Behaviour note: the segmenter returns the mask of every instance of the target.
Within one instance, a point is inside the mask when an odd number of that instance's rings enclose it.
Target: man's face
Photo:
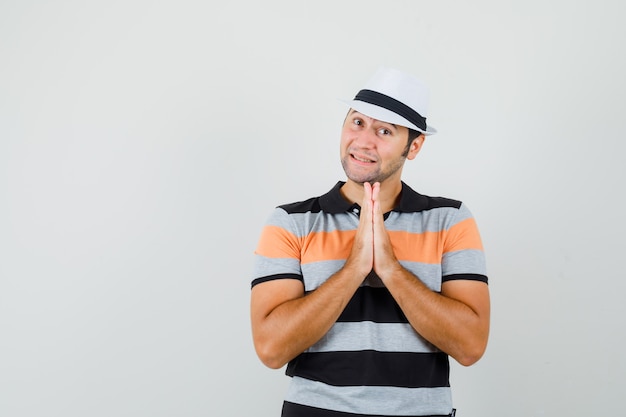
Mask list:
[[[414,145],[410,145],[407,153],[408,128],[373,119],[354,110],[350,110],[343,124],[341,137],[340,152],[342,166],[348,178],[356,183],[377,182],[381,183],[390,178],[400,180],[402,168],[407,157],[412,160],[419,150],[419,144],[416,150]],[[422,136],[418,141],[421,145]]]

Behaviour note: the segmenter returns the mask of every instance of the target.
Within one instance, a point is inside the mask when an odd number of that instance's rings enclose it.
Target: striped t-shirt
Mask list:
[[[415,332],[382,281],[372,272],[359,288],[337,321],[323,338],[289,363],[286,372],[292,379],[283,408],[283,417],[306,416],[316,417],[403,416],[448,415],[452,409],[448,356]],[[256,251],[252,286],[274,279],[297,279],[303,282],[305,292],[313,291],[343,266],[350,252],[359,221],[359,206],[345,201],[340,192],[342,181],[325,195],[278,207],[270,217],[264,228]],[[385,215],[385,226],[390,236],[395,255],[403,267],[412,273],[434,291],[440,292],[442,283],[449,280],[477,280],[487,282],[486,268],[481,240],[473,217],[464,204],[455,200],[421,195],[403,183],[399,205]]]

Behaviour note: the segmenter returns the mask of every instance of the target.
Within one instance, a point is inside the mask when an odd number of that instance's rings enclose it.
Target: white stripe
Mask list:
[[[301,275],[302,273],[300,267],[299,259],[287,258],[270,258],[257,254],[254,258],[253,271],[252,275],[253,279],[278,274],[292,274]]]
[[[268,221],[269,225],[277,226],[285,229],[292,233],[298,237],[304,237],[315,232],[323,232],[346,231],[355,230],[358,226],[359,221],[357,217],[352,214],[348,213],[331,214],[323,212],[288,213],[284,210],[278,207],[270,217]]]
[[[480,250],[470,249],[465,249],[459,251],[451,252],[444,254],[442,264],[443,275],[458,274],[467,274],[469,273],[487,275],[486,264],[484,253]]]
[[[433,388],[409,388],[364,386],[344,387],[331,386],[318,382],[294,376],[286,395],[286,401],[309,406],[350,413],[408,416],[415,415],[448,415],[452,409],[451,391],[449,387]]]
[[[330,260],[314,262],[301,265],[305,283],[306,291],[311,291],[317,288],[331,276],[342,268],[345,264],[345,260]],[[437,264],[429,264],[416,262],[400,261],[401,265],[416,276],[433,291],[440,291],[441,287],[441,265]],[[370,280],[366,280],[363,285],[375,287],[380,287],[385,286],[380,282],[374,282]]]
[[[401,212],[391,212],[385,223],[387,230],[394,231],[400,231],[419,234],[427,232],[440,232],[448,229],[455,223],[459,221],[458,216],[460,210],[453,207],[442,207],[425,211],[409,213]]]
[[[361,322],[336,322],[321,340],[307,350],[307,352],[357,351],[366,350],[374,350],[382,352],[406,352],[425,353],[440,352],[437,348],[423,338],[407,323],[376,323],[368,321]]]

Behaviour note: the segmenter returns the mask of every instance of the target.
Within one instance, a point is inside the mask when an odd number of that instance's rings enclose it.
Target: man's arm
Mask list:
[[[315,290],[305,296],[302,281],[281,279],[258,284],[252,289],[251,302],[251,318],[253,339],[256,351],[260,359],[266,366],[276,369],[281,367],[315,343],[332,327],[364,278],[355,279],[356,275],[348,268],[343,268]]]
[[[329,278],[315,290],[305,295],[302,282],[292,279],[283,279],[265,282],[254,286],[251,295],[251,319],[253,339],[257,354],[263,363],[270,368],[279,368],[311,346],[324,336],[336,321],[358,288],[372,268],[373,262],[373,241],[371,188],[368,183],[369,191],[363,201],[364,213],[360,219],[351,252],[342,269]]]
[[[479,360],[484,353],[488,340],[490,317],[490,301],[488,287],[485,282],[466,280],[450,281],[443,283],[441,293],[434,292],[417,277],[402,267],[395,256],[388,233],[385,228],[383,216],[378,199],[379,187],[375,187],[372,195],[373,203],[374,252],[374,269],[394,298],[415,330],[423,337],[463,365],[468,366]]]
[[[441,294],[431,290],[417,277],[399,265],[399,269],[387,276],[383,281],[415,330],[424,338],[465,366],[472,365],[482,357],[486,348],[489,333],[490,311],[489,293],[487,284],[479,281],[461,280],[444,282]]]

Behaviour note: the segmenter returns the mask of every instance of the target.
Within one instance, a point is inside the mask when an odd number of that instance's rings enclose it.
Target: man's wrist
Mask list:
[[[402,275],[406,271],[402,265],[396,260],[395,260],[380,268],[377,268],[376,271],[377,274],[383,282],[391,280]]]

